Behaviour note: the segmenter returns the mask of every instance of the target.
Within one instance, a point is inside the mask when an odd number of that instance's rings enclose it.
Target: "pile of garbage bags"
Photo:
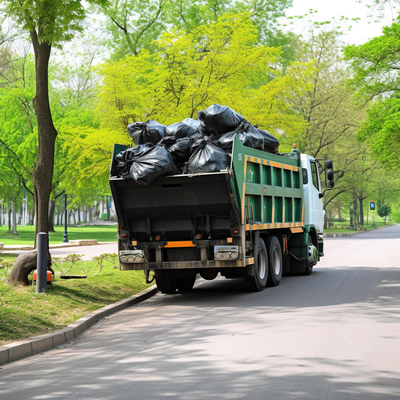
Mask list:
[[[135,146],[120,153],[116,156],[117,170],[118,175],[124,179],[134,179],[138,184],[147,185],[162,177],[177,174],[190,174],[210,172],[217,172],[227,169],[230,165],[230,155],[235,135],[246,146],[278,154],[279,141],[271,134],[252,125],[242,116],[227,106],[214,104],[205,110],[198,111],[197,119],[187,118],[180,122],[167,126],[152,120],[132,123],[127,128]]]

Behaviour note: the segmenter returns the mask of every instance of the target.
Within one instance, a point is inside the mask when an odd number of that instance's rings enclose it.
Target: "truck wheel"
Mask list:
[[[254,264],[252,267],[253,276],[249,275],[245,272],[244,277],[244,282],[247,290],[252,291],[262,291],[265,287],[267,282],[268,276],[268,257],[266,248],[265,243],[263,239],[259,238],[255,245],[254,250]]]
[[[311,237],[309,235],[308,248],[306,263],[304,275],[311,275],[313,270],[313,266],[316,265],[318,258],[318,250],[316,246],[314,244]]]
[[[192,275],[194,276],[190,276],[182,278],[178,278],[176,279],[178,292],[179,291],[182,292],[186,292],[191,290],[193,288],[196,278],[196,274]]]
[[[279,240],[276,236],[273,236],[268,238],[266,243],[268,251],[269,269],[268,279],[267,286],[278,286],[281,280],[283,271],[282,252]]]
[[[171,271],[162,271],[161,273],[159,272],[155,277],[156,282],[157,286],[160,291],[161,292],[167,294],[172,294],[176,292],[177,286],[177,281],[174,275]]]

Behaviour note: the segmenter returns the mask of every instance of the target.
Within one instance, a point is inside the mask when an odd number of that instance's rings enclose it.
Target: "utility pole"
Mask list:
[[[67,195],[65,192],[64,198],[65,208],[64,212],[65,216],[64,229],[63,239],[63,243],[68,243],[68,237],[67,226],[68,222],[67,209]]]

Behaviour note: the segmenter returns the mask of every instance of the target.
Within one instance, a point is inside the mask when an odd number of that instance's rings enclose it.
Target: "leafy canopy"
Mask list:
[[[4,10],[8,15],[12,15],[20,25],[24,29],[30,32],[36,30],[40,42],[55,45],[71,40],[75,32],[82,31],[82,22],[86,15],[86,10],[83,2],[75,0],[0,0],[0,4],[4,4]],[[89,0],[89,3],[93,3],[105,5],[108,0]]]
[[[368,117],[359,133],[359,138],[366,141],[371,147],[373,152],[387,168],[398,168],[399,161],[398,147],[400,143],[400,125],[399,121],[400,111],[400,78],[398,73],[400,66],[400,23],[396,22],[389,27],[384,28],[383,34],[360,46],[350,46],[345,49],[346,58],[350,60],[355,76],[350,80],[350,84],[357,93],[358,99],[364,103],[371,103],[368,113]]]
[[[200,26],[216,22],[223,14],[232,13],[249,12],[258,29],[260,41],[265,44],[285,43],[286,39],[280,30],[277,19],[284,14],[284,10],[292,5],[292,0],[233,0],[206,0],[202,1],[196,0],[126,0],[122,2],[118,0],[111,0],[107,7],[102,7],[101,11],[108,17],[106,21],[106,28],[110,35],[109,45],[113,52],[113,59],[117,60],[127,55],[137,55],[142,48],[153,52],[153,41],[159,39],[162,33],[168,31],[173,27],[191,32]]]
[[[144,50],[137,57],[129,56],[118,62],[106,64],[99,68],[99,72],[103,78],[98,114],[102,126],[126,132],[126,125],[135,121],[154,119],[167,125],[189,117],[196,118],[197,112],[213,103],[227,104],[252,122],[266,129],[299,129],[299,118],[287,106],[285,99],[294,92],[302,90],[307,86],[311,66],[306,63],[293,63],[285,76],[276,68],[281,54],[281,49],[258,45],[258,30],[247,14],[222,16],[217,22],[199,27],[189,33],[176,30],[164,33],[155,44],[156,49],[154,53]]]

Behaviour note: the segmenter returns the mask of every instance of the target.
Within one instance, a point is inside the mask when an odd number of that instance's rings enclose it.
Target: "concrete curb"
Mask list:
[[[343,237],[350,237],[358,233],[327,233],[329,234],[324,234],[324,237],[328,238]]]
[[[73,323],[61,330],[22,341],[8,344],[0,347],[0,365],[22,359],[54,348],[65,343],[69,342],[80,335],[86,330],[105,317],[139,303],[155,295],[158,291],[156,285],[153,286],[137,294],[125,299],[102,308],[82,317]]]

